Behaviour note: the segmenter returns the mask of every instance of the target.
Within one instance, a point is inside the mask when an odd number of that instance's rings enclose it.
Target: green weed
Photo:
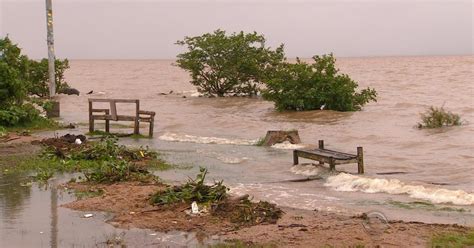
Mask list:
[[[160,205],[171,204],[179,202],[184,202],[189,203],[193,201],[200,203],[213,203],[218,202],[226,198],[228,189],[227,187],[223,185],[222,181],[216,182],[212,185],[207,185],[204,183],[207,172],[208,173],[207,169],[201,167],[200,172],[195,179],[191,179],[185,184],[181,186],[176,186],[168,188],[165,192],[159,192],[152,196],[151,200],[153,204]]]
[[[431,106],[426,112],[421,114],[421,121],[418,125],[418,128],[439,128],[445,126],[457,126],[462,124],[460,116],[449,111],[447,111],[442,107],[439,108]]]

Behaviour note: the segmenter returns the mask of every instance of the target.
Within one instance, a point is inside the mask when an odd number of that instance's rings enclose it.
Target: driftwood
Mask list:
[[[301,139],[300,138],[297,130],[293,130],[291,131],[268,131],[262,144],[262,146],[271,146],[278,143],[282,143],[286,141],[290,142],[292,144],[297,144],[301,143]]]

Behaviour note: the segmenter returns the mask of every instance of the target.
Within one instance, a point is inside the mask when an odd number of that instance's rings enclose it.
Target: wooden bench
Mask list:
[[[134,134],[139,134],[139,126],[140,122],[149,122],[149,137],[153,137],[154,120],[155,112],[151,111],[146,111],[140,110],[140,104],[139,100],[133,99],[88,99],[89,105],[89,132],[93,133],[94,129],[94,124],[95,120],[105,120],[105,131],[110,133],[110,121],[134,121]],[[116,103],[135,103],[135,115],[131,116],[123,115],[118,115],[117,110]],[[109,109],[93,109],[93,102],[103,102],[111,104]],[[103,113],[101,114],[94,114],[96,113]]]
[[[339,164],[356,163],[358,164],[358,174],[364,174],[363,149],[362,147],[357,147],[357,155],[340,152],[326,149],[324,149],[324,141],[319,139],[319,149],[297,149],[293,151],[293,155],[294,165],[298,165],[299,161],[298,157],[310,159],[318,161],[320,165],[324,165],[324,163],[330,164],[330,170],[335,170],[335,166]]]

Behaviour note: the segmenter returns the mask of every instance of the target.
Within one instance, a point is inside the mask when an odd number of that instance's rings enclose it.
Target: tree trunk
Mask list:
[[[297,144],[301,143],[301,141],[297,130],[287,131],[283,131],[280,130],[276,131],[268,131],[264,140],[262,146],[271,146],[277,143],[282,143],[286,141],[288,141],[292,144]]]

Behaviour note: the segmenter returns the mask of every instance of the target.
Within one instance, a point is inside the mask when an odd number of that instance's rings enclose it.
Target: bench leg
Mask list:
[[[299,163],[298,154],[297,156],[297,151],[293,151],[293,165],[297,165]]]
[[[363,148],[361,147],[357,147],[358,167],[358,174],[364,174],[364,169],[363,152]]]
[[[149,137],[153,137],[154,122],[154,118],[152,115],[150,119],[149,133]]]
[[[318,148],[320,149],[324,149],[324,140],[318,140]],[[324,164],[324,162],[320,161],[319,160],[319,165],[323,166]]]
[[[105,123],[105,132],[109,133],[110,131],[110,120],[106,120]]]
[[[330,166],[330,171],[335,171],[335,160],[332,158],[330,158],[330,164],[329,162]]]
[[[94,122],[92,110],[92,102],[90,102],[88,103],[89,115],[89,131],[91,134],[94,130]]]

